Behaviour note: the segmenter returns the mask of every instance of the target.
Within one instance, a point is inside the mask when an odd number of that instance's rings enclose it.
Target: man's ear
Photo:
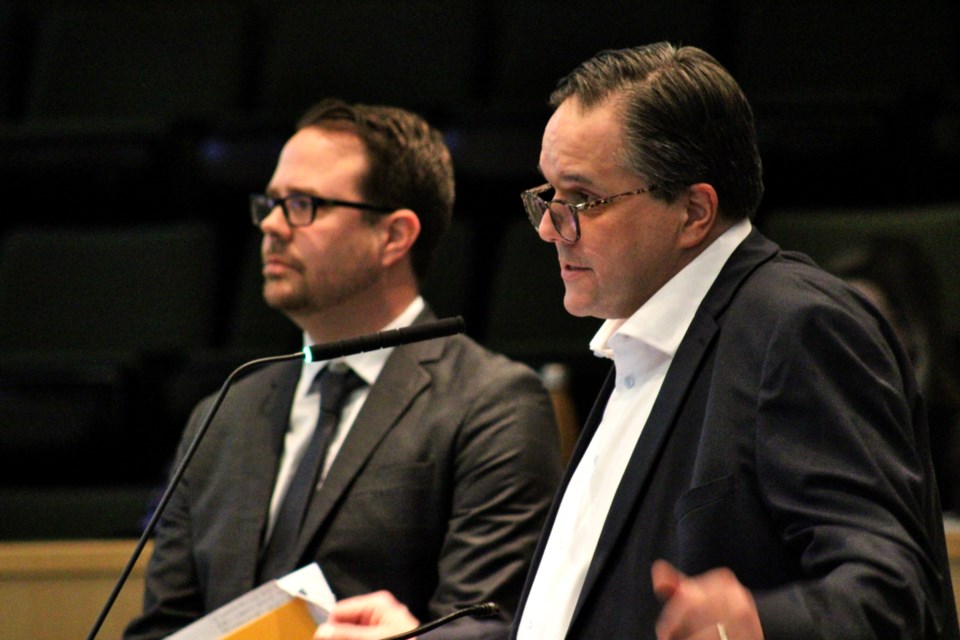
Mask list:
[[[384,266],[391,266],[409,254],[413,245],[420,233],[421,228],[419,217],[410,209],[399,209],[388,215],[382,223],[386,233],[384,243],[381,249],[381,256]]]
[[[719,225],[719,212],[718,197],[715,189],[709,183],[698,183],[688,187],[684,199],[686,210],[686,214],[680,236],[680,240],[682,248],[693,248],[704,242]]]

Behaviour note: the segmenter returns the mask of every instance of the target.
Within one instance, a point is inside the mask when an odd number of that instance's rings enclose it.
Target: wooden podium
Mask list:
[[[91,541],[12,542],[0,543],[0,638],[24,640],[80,640],[86,638],[134,549],[136,540],[98,540]],[[153,547],[148,544],[105,621],[97,637],[104,640],[118,640],[124,627],[141,609],[145,566]]]
[[[960,527],[952,527],[948,525],[946,532],[947,546],[950,563],[950,567],[954,593],[958,612],[960,612]]]
[[[79,541],[0,543],[0,638],[24,640],[78,640],[86,638],[136,544],[134,540]],[[126,623],[140,611],[145,567],[152,547],[148,544],[97,636],[101,640],[118,640]],[[955,596],[960,611],[960,528],[947,527],[947,539]]]

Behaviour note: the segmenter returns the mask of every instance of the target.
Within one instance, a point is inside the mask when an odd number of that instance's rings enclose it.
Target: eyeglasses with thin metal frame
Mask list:
[[[290,195],[282,198],[274,198],[264,194],[251,194],[249,198],[251,219],[254,225],[259,227],[263,220],[279,205],[290,227],[309,226],[316,218],[318,209],[337,206],[348,207],[383,214],[392,213],[397,208],[371,204],[346,201],[326,198],[303,194]]]
[[[623,197],[650,192],[656,189],[655,185],[581,203],[573,203],[558,199],[548,201],[542,198],[540,194],[552,189],[552,185],[548,183],[538,187],[522,192],[521,197],[526,212],[533,227],[538,231],[544,215],[549,211],[551,221],[560,237],[568,242],[574,242],[580,239],[580,226],[579,215],[582,211],[607,204]]]

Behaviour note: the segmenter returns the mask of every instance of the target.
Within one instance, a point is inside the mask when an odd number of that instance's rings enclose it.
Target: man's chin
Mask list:
[[[267,306],[275,310],[288,314],[304,307],[303,297],[274,284],[267,283],[263,289],[263,299]]]
[[[570,295],[566,295],[563,302],[565,310],[571,315],[577,317],[587,317],[591,315],[588,308],[584,305],[582,301],[578,300]]]
[[[575,317],[584,318],[589,317],[604,320],[621,316],[609,313],[598,305],[596,300],[590,298],[578,297],[567,291],[562,302],[567,313]]]

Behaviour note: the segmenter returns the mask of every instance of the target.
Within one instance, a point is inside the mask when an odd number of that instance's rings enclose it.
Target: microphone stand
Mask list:
[[[381,640],[406,640],[421,635],[451,622],[464,616],[485,617],[496,615],[500,612],[500,608],[496,603],[490,602],[482,602],[465,607],[445,616],[427,623],[405,632],[384,638]]]
[[[291,354],[267,357],[247,362],[238,367],[227,377],[178,466],[174,472],[168,485],[157,505],[120,576],[86,639],[95,640],[98,633],[154,530],[160,517],[194,454],[234,379],[240,374],[256,366],[271,363],[304,358],[304,352],[297,352]]]

